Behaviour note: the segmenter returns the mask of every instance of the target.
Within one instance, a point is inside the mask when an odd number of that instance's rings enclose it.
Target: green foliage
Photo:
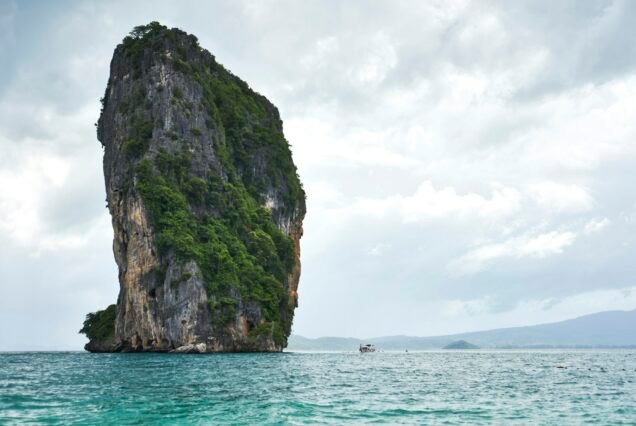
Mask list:
[[[177,70],[183,72],[190,72],[191,70],[191,65],[183,60],[178,58],[174,60],[174,65]]]
[[[129,102],[125,101],[123,101],[119,104],[118,108],[119,112],[123,114],[127,114],[129,110],[130,106]]]
[[[149,140],[152,136],[153,128],[153,124],[152,120],[143,118],[137,115],[132,122],[132,132],[134,137],[138,137],[142,140]]]
[[[160,50],[162,45],[169,39],[175,40],[175,35],[167,27],[163,26],[157,22],[152,22],[144,26],[138,26],[133,29],[129,35],[123,39],[122,47],[126,55],[130,59],[133,69],[133,76],[136,78],[140,76],[142,71],[142,63],[145,49]]]
[[[213,305],[216,315],[216,322],[221,325],[231,320],[236,312],[237,300],[231,296],[232,291],[238,291],[244,301],[259,302],[265,319],[278,327],[290,326],[280,321],[280,308],[289,302],[283,283],[293,264],[293,251],[290,239],[277,229],[267,211],[261,208],[240,184],[224,183],[213,177],[206,180],[190,176],[187,172],[187,155],[171,156],[161,151],[156,160],[156,168],[148,158],[144,159],[137,165],[138,187],[156,232],[157,246],[161,255],[165,255],[172,250],[180,261],[194,260],[201,267],[206,288],[212,296],[222,295]],[[200,218],[193,214],[191,206],[203,202],[218,209],[218,217],[207,215]]]
[[[103,310],[87,314],[82,329],[78,332],[86,335],[90,340],[103,341],[114,340],[115,334],[116,306],[113,304]]]
[[[145,118],[141,115],[134,115],[130,122],[130,138],[125,141],[122,146],[123,151],[131,158],[139,158],[147,151],[153,131],[153,124],[152,120]]]
[[[208,190],[208,185],[206,180],[201,178],[189,176],[184,182],[183,185],[183,189],[189,200],[194,204],[201,204],[205,201]]]
[[[282,133],[282,125],[276,109],[263,97],[252,91],[247,84],[232,74],[216,62],[212,70],[198,63],[192,66],[192,75],[203,89],[203,107],[207,110],[209,118],[206,122],[207,126],[213,129],[223,128],[225,135],[226,144],[215,139],[215,148],[225,168],[229,171],[237,173],[252,196],[258,200],[269,184],[283,189],[283,203],[291,208],[298,206],[304,207],[305,195],[292,160],[290,148]],[[255,170],[253,164],[262,162],[266,166],[265,170]]]
[[[191,129],[191,133],[195,136],[201,136],[202,134],[201,130],[195,127],[192,127]]]
[[[147,151],[153,131],[153,121],[146,115],[151,106],[150,102],[146,97],[146,93],[145,88],[140,84],[135,85],[128,98],[120,103],[117,110],[122,114],[129,116],[129,127],[128,138],[122,143],[122,149],[127,156],[134,159],[141,157]]]
[[[122,148],[127,155],[134,158],[140,157],[144,153],[146,146],[143,141],[135,138],[130,138],[123,142]]]
[[[146,91],[143,85],[139,84],[135,86],[135,87],[132,94],[131,95],[130,102],[135,106],[141,105],[145,103],[146,97]]]

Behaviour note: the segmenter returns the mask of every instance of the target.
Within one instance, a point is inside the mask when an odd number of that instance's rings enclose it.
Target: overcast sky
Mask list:
[[[86,313],[115,302],[119,288],[112,250],[112,230],[105,204],[101,151],[94,129],[114,47],[135,26],[156,20],[194,34],[218,60],[278,106],[309,201],[302,242],[302,274],[293,332],[310,337],[329,335],[365,337],[395,334],[430,335],[553,321],[604,310],[636,309],[636,1],[523,1],[509,2],[417,1],[91,2],[1,2],[0,7],[0,350],[41,349],[80,349],[86,341],[78,332]]]

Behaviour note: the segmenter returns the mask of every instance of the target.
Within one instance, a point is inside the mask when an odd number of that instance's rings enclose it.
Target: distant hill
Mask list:
[[[443,349],[450,350],[464,350],[479,349],[479,347],[464,340],[459,340],[451,343],[445,346]]]
[[[311,339],[295,335],[290,336],[288,350],[357,350],[360,343],[371,343],[381,350],[430,349],[439,349],[459,340],[464,340],[483,348],[565,348],[579,347],[583,348],[598,347],[636,347],[636,310],[630,311],[609,311],[588,315],[565,321],[532,326],[508,328],[432,337],[390,336],[364,339],[333,337],[326,337]]]

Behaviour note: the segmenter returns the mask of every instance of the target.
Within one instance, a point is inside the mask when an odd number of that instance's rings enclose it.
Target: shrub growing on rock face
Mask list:
[[[86,335],[89,339],[101,341],[113,340],[115,336],[116,305],[113,304],[103,310],[87,314],[82,329],[78,332]]]

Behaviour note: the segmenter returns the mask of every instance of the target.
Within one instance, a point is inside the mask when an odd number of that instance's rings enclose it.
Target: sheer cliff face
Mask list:
[[[267,99],[251,90],[247,84],[223,68],[210,53],[200,48],[195,37],[154,23],[136,29],[115,49],[97,135],[104,148],[104,171],[108,205],[114,230],[113,250],[119,270],[120,292],[117,303],[113,344],[94,337],[87,346],[87,350],[216,352],[221,351],[280,351],[286,346],[295,307],[300,270],[300,240],[305,209],[304,194],[283,133],[278,111]]]

